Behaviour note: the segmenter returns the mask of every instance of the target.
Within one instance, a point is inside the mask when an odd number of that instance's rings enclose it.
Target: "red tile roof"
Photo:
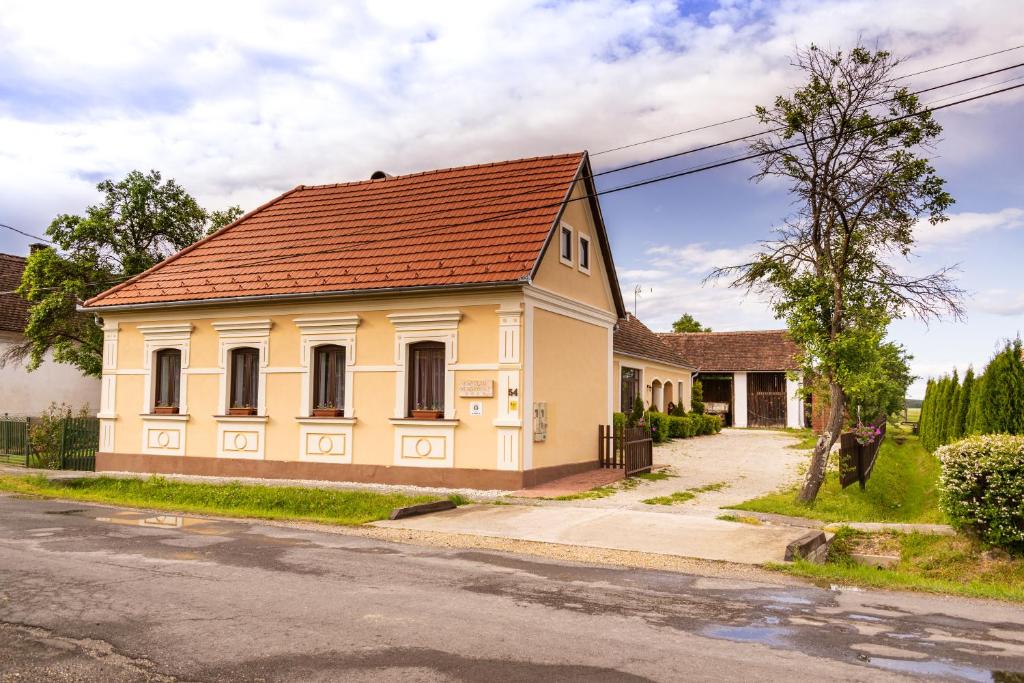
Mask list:
[[[335,293],[396,288],[512,283],[528,279],[540,256],[572,182],[586,159],[585,152],[432,171],[343,184],[296,187],[209,237],[194,244],[146,272],[85,302],[92,307],[274,295]]]
[[[786,330],[763,330],[757,331],[697,333],[659,333],[660,338],[674,347],[676,351],[702,372],[783,371],[799,369],[799,363],[795,360],[800,348],[790,339]]]
[[[631,314],[627,313],[625,318],[619,320],[613,335],[613,352],[625,355],[693,369],[692,364],[685,359],[670,345],[665,342],[638,319]]]
[[[7,254],[0,254],[0,331],[5,331],[23,333],[27,324],[30,304],[13,292],[21,283],[21,278],[26,262],[25,258]]]

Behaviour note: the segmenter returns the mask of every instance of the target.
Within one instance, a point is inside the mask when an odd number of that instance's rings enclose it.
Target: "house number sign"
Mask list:
[[[459,383],[458,391],[460,397],[493,397],[493,380],[466,380]]]

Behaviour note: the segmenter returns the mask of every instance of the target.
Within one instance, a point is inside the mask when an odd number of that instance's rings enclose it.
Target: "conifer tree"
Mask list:
[[[980,432],[986,434],[1000,433],[1017,434],[1024,434],[1024,362],[1021,357],[1022,345],[1020,338],[1008,343],[990,362],[986,369],[980,390],[978,411]]]
[[[969,367],[961,385],[958,403],[956,407],[957,411],[955,431],[955,439],[960,439],[970,434],[968,426],[968,415],[971,402],[971,397],[974,387],[974,374],[973,367]]]
[[[921,443],[927,450],[931,450],[929,432],[932,422],[932,414],[934,410],[935,396],[935,380],[929,379],[926,385],[926,390],[919,417],[918,433]]]

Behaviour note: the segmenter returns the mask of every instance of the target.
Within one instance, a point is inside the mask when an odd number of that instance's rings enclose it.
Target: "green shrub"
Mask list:
[[[644,413],[644,405],[642,400],[638,395],[634,401],[632,409],[627,418],[627,426],[631,427],[635,427],[643,421]]]
[[[675,405],[674,405],[672,410],[670,414],[675,417],[683,417],[686,413],[684,406],[680,403]]]
[[[971,437],[940,448],[935,452],[943,465],[940,478],[941,504],[953,525],[971,530],[987,543],[1017,550],[1024,550],[1024,506],[1020,505],[1024,497],[1024,436],[992,435]]]
[[[697,380],[692,383],[691,394],[691,406],[692,412],[699,414],[703,414],[705,409],[703,398],[703,388],[701,380]]]
[[[695,435],[706,435],[715,434],[721,431],[722,427],[722,421],[720,416],[714,415],[693,413],[689,416],[695,423],[694,429]]]
[[[668,440],[669,436],[669,421],[670,417],[666,414],[650,410],[647,414],[647,424],[651,427],[652,437],[655,443],[662,443]]]
[[[615,412],[613,415],[613,434],[622,434],[627,421],[627,417],[625,413]]]
[[[669,438],[688,438],[695,435],[696,427],[693,421],[687,416],[672,415],[668,418],[669,426]]]

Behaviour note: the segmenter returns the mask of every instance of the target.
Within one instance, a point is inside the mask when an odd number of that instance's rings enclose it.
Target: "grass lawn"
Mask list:
[[[1024,558],[995,550],[990,550],[977,541],[965,536],[939,536],[916,534],[866,534],[843,527],[837,534],[830,549],[826,564],[815,564],[801,560],[789,565],[770,565],[774,569],[830,583],[850,584],[892,589],[922,591],[1024,602]],[[877,553],[879,548],[889,548],[891,553],[900,556],[900,563],[891,569],[878,569],[857,564],[850,558],[850,553],[864,547],[867,552]]]
[[[706,492],[719,491],[727,486],[727,482],[718,482],[702,486],[675,492],[669,495],[649,498],[640,502],[651,505],[672,505],[684,503],[694,498],[698,495]]]
[[[41,476],[0,476],[0,490],[38,496],[104,503],[125,506],[235,517],[300,520],[343,525],[356,525],[388,518],[393,508],[440,500],[439,496],[410,496],[399,494],[385,494],[366,491],[333,490],[247,485],[238,483],[214,484],[179,482],[158,477],[125,479],[105,477],[51,481]],[[452,500],[458,504],[467,502],[456,495]]]
[[[739,504],[736,509],[809,518],[832,522],[853,521],[876,522],[939,523],[946,521],[938,505],[937,484],[940,468],[938,460],[920,445],[918,438],[891,430],[890,436],[883,441],[872,475],[862,492],[856,483],[845,489],[840,488],[837,471],[830,471],[816,501],[809,506],[796,501],[797,487],[768,495]]]

